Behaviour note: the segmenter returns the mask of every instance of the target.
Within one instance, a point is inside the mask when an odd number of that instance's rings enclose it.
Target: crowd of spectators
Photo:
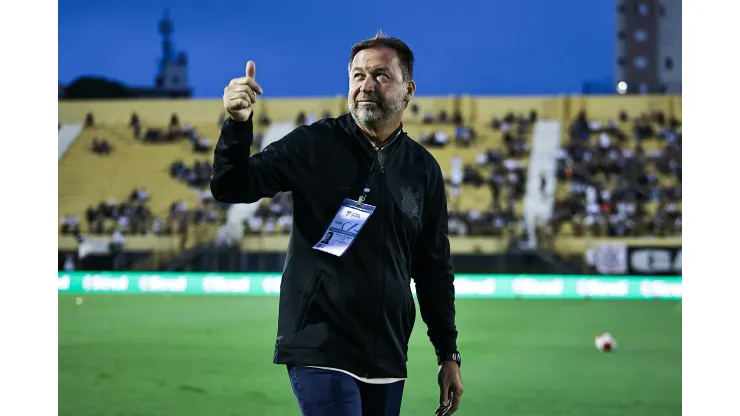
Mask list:
[[[174,201],[171,205],[169,210],[163,217],[155,216],[148,205],[149,195],[146,189],[142,188],[133,190],[127,200],[120,202],[113,198],[90,205],[84,213],[85,229],[82,229],[79,216],[68,214],[61,219],[60,234],[65,235],[77,235],[83,232],[90,235],[110,235],[116,232],[126,235],[138,235],[142,236],[161,235],[174,235],[185,232],[191,224],[217,224],[224,214],[224,208],[213,199],[209,192],[202,192],[199,207],[188,207],[184,201]]]
[[[202,138],[197,128],[186,122],[181,124],[178,114],[172,114],[167,128],[149,127],[144,131],[139,117],[137,113],[133,113],[131,117],[129,125],[133,132],[134,137],[144,143],[169,143],[186,140],[191,144],[193,152],[198,153],[208,153],[211,148],[211,138]]]
[[[568,190],[558,193],[550,226],[555,235],[567,224],[574,235],[608,236],[681,235],[681,122],[660,112],[632,117],[624,110],[611,121],[591,120],[584,111],[567,127],[568,140],[558,156],[557,178]],[[524,225],[515,210],[515,203],[523,198],[527,181],[526,159],[529,153],[529,137],[538,116],[534,110],[527,115],[510,113],[490,121],[489,128],[502,136],[501,148],[484,147],[486,133],[466,124],[459,110],[452,113],[423,111],[413,103],[410,110],[413,122],[430,127],[416,139],[429,148],[445,147],[454,142],[458,147],[481,149],[474,163],[464,163],[459,156],[453,156],[447,180],[450,205],[449,232],[453,235],[496,235],[520,233]],[[90,207],[84,216],[90,233],[105,233],[114,228],[129,234],[168,234],[193,222],[218,222],[222,208],[206,197],[200,207],[190,210],[181,203],[174,202],[166,220],[155,219],[146,206],[146,190],[135,190],[127,201],[121,203],[111,200]],[[246,234],[262,233],[273,234],[290,232],[293,200],[290,193],[281,194],[272,199],[263,201],[256,213],[245,225]],[[167,129],[148,128],[144,132],[138,114],[133,114],[129,125],[136,138],[144,142],[170,142],[183,139],[192,142],[194,152],[208,152],[211,146],[210,139],[201,138],[198,130],[187,123],[181,124],[177,115],[173,114]],[[173,179],[198,189],[207,188],[212,167],[210,160],[196,161],[192,166],[176,159],[168,169]],[[490,206],[478,210],[460,210],[459,198],[470,187],[490,190]],[[80,219],[69,214],[63,218],[61,228],[63,234],[79,233]],[[296,117],[296,124],[310,124],[331,113],[300,112]],[[95,138],[91,150],[97,154],[109,154],[112,148],[107,140]],[[256,123],[266,127],[272,122],[266,115],[260,115]],[[85,125],[94,125],[94,115],[88,114]],[[439,125],[452,125],[454,129],[434,127]]]
[[[624,111],[617,116],[618,122],[613,120],[604,123],[589,119],[588,114],[582,111],[569,127],[569,141],[561,151],[558,160],[558,179],[568,187],[566,195],[557,199],[551,225],[554,234],[558,234],[566,222],[570,225],[575,236],[672,236],[681,235],[681,191],[682,169],[681,148],[682,138],[680,121],[659,111],[649,115],[641,114],[633,119]]]
[[[477,155],[475,163],[464,163],[459,156],[453,156],[450,161],[450,174],[447,179],[450,204],[450,212],[449,227],[451,235],[464,235],[519,236],[526,227],[516,210],[515,204],[525,196],[527,178],[527,166],[522,159],[526,158],[529,152],[528,139],[537,116],[533,111],[529,117],[516,116],[512,113],[507,114],[502,118],[493,118],[489,125],[491,130],[502,134],[501,148],[482,148],[482,144],[477,145],[482,151]],[[459,202],[464,193],[471,188],[487,188],[490,192],[490,204],[484,208],[461,211]]]
[[[190,167],[181,160],[176,160],[171,165],[169,171],[172,178],[191,187],[200,189],[208,187],[212,170],[212,164],[210,160],[196,161]]]
[[[528,155],[527,135],[531,134],[532,126],[536,119],[536,112],[532,112],[528,117],[507,114],[501,118],[491,120],[490,128],[503,134],[502,149],[491,148],[479,153],[475,164],[463,165],[462,159],[456,156],[451,159],[451,175],[446,179],[450,203],[450,235],[487,235],[496,236],[521,234],[523,225],[515,210],[515,202],[524,196],[526,181],[526,164],[520,160]],[[290,193],[281,193],[270,199],[263,200],[253,217],[246,221],[245,234],[272,234],[289,233],[292,220],[292,197]],[[455,112],[451,117],[444,111],[439,112],[436,117],[430,112],[421,112],[415,103],[411,108],[412,122],[433,127],[440,125],[454,125],[456,144],[461,147],[474,147],[478,145],[475,140],[478,136],[474,128],[465,126],[461,113]],[[486,188],[491,192],[491,205],[482,210],[459,210],[459,199],[467,187]],[[444,147],[447,143],[446,133],[441,129],[437,132],[421,136],[416,140],[429,147]],[[300,113],[296,118],[296,124],[309,124],[317,120],[315,113]],[[322,117],[329,117],[328,113]]]
[[[269,235],[280,234],[289,234],[291,230],[293,209],[292,201],[292,193],[288,192],[281,192],[271,199],[264,199],[257,209],[254,215],[246,221],[245,234],[265,234]]]

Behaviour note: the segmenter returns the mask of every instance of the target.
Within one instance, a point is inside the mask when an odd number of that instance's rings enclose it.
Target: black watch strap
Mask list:
[[[438,360],[438,365],[442,363],[444,361],[454,361],[459,365],[457,366],[461,366],[461,356],[459,352],[452,352],[448,353],[444,353],[440,354],[437,356]]]

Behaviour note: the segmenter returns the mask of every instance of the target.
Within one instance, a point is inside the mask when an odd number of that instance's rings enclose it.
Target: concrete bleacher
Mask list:
[[[632,137],[632,129],[635,118],[641,115],[649,115],[657,111],[661,111],[668,117],[674,116],[681,121],[681,97],[651,96],[637,96],[615,97],[604,97],[574,98],[571,102],[571,108],[567,122],[562,125],[564,130],[561,136],[561,145],[566,145],[568,141],[567,130],[570,124],[582,109],[587,112],[589,120],[599,121],[604,126],[610,121],[614,121],[621,130],[627,133],[628,137]],[[641,144],[646,152],[662,149],[664,145],[663,140],[656,138],[642,140]],[[671,185],[676,184],[675,178],[665,176],[655,170],[653,166],[648,166],[648,172],[655,174],[661,184]],[[567,193],[567,183],[560,183],[558,189],[558,196]],[[629,114],[629,120],[623,122],[618,119],[619,113],[624,110]],[[633,149],[638,145],[633,139],[626,147]],[[657,130],[659,126],[656,122],[651,122],[653,128]]]
[[[60,106],[60,121],[84,117],[88,110],[94,114],[95,126],[85,128],[67,150],[58,165],[59,183],[58,215],[60,219],[67,214],[80,216],[82,232],[86,232],[84,214],[88,207],[113,198],[119,203],[128,199],[133,189],[146,189],[149,195],[148,206],[155,217],[165,219],[173,202],[185,202],[190,209],[200,205],[200,196],[197,191],[173,179],[168,169],[174,160],[181,160],[189,166],[196,161],[212,161],[211,153],[195,154],[188,140],[164,143],[143,143],[134,137],[132,128],[128,127],[131,115],[137,112],[142,122],[142,132],[151,127],[165,129],[172,114],[177,113],[182,124],[189,123],[199,130],[201,138],[211,138],[211,146],[215,146],[220,131],[218,106],[213,106],[211,101],[194,101],[183,107],[161,100],[155,107],[149,101],[133,102],[101,103],[89,106],[84,103],[66,103]],[[93,138],[107,139],[113,149],[109,155],[100,156],[89,151]],[[136,103],[150,112],[141,111]],[[264,130],[262,126],[257,126],[258,131]]]
[[[59,164],[59,209],[60,217],[67,212],[79,215],[84,212],[87,207],[112,198],[119,202],[126,201],[134,188],[145,188],[150,194],[149,206],[155,216],[164,216],[173,201],[184,200],[190,207],[200,202],[196,193],[186,189],[184,185],[174,181],[169,175],[168,169],[173,159],[182,159],[187,163],[204,157],[192,154],[185,143],[148,145],[137,142],[128,128],[119,126],[95,127],[86,129],[70,148]],[[106,138],[113,147],[113,152],[106,156],[96,156],[90,152],[90,143],[94,137]]]
[[[169,168],[173,160],[180,159],[190,166],[196,160],[211,160],[212,154],[195,154],[187,140],[171,143],[143,144],[135,139],[128,125],[132,114],[137,112],[144,132],[149,127],[166,128],[172,113],[177,114],[181,124],[188,123],[199,130],[202,138],[211,138],[211,145],[215,145],[220,129],[218,121],[223,109],[221,100],[148,100],[59,102],[59,123],[80,123],[88,112],[94,113],[96,127],[86,128],[66,151],[59,163],[59,219],[67,213],[81,217],[84,234],[84,212],[87,207],[113,197],[119,202],[127,199],[133,188],[142,187],[148,191],[150,199],[149,206],[155,216],[164,217],[173,201],[185,201],[189,207],[196,207],[201,200],[196,192],[170,177]],[[681,98],[665,96],[620,96],[598,97],[564,96],[558,97],[417,97],[412,101],[419,106],[421,114],[428,111],[436,116],[443,109],[451,116],[456,110],[462,113],[464,124],[475,128],[479,138],[475,146],[459,147],[454,144],[454,126],[450,124],[423,124],[412,117],[408,109],[405,114],[404,127],[415,140],[424,132],[444,130],[450,138],[450,143],[443,148],[429,148],[448,178],[452,156],[459,156],[465,164],[475,164],[477,155],[489,148],[504,149],[503,132],[492,130],[490,123],[493,117],[501,118],[508,113],[528,115],[533,109],[541,120],[560,120],[565,130],[581,108],[587,110],[590,119],[617,121],[619,111],[626,110],[632,117],[658,109],[681,119]],[[256,114],[268,116],[273,122],[294,120],[299,112],[312,113],[319,117],[327,110],[333,117],[346,112],[346,96],[308,99],[263,99],[258,102]],[[465,185],[462,189],[458,209],[485,211],[490,207],[492,196],[489,188]],[[89,150],[94,137],[108,139],[114,151],[108,156],[97,156]],[[560,238],[559,246],[580,247],[587,238],[571,244],[565,240],[575,238],[566,234]],[[567,183],[560,182],[555,190],[558,197],[568,193]],[[249,244],[252,249],[274,245],[259,245],[260,237],[251,236]],[[515,214],[522,215],[524,202],[520,200],[515,203]],[[646,150],[662,146],[658,141],[646,141]],[[482,243],[463,245],[473,250],[479,250]],[[529,159],[525,157],[519,160],[526,167]],[[526,142],[532,147],[531,132]],[[658,177],[668,183],[675,179]],[[563,144],[568,134],[562,134]],[[258,131],[265,128],[256,124]]]
[[[489,149],[504,151],[503,131],[491,129],[491,122],[495,116],[500,119],[509,113],[528,116],[531,110],[548,113],[555,111],[552,99],[540,99],[517,98],[513,99],[493,97],[478,98],[466,97],[423,97],[412,100],[419,108],[419,115],[429,112],[435,117],[443,110],[451,117],[454,112],[460,111],[463,119],[463,125],[473,128],[478,136],[473,147],[459,147],[453,142],[455,125],[438,123],[422,124],[419,117],[414,118],[408,109],[404,115],[404,128],[412,138],[417,139],[423,134],[427,134],[437,131],[444,131],[450,139],[449,145],[441,148],[433,147],[428,149],[439,163],[445,177],[449,178],[452,158],[458,156],[464,165],[477,166],[477,156]],[[475,210],[483,213],[491,207],[492,195],[488,186],[477,187],[463,184],[456,206],[461,211]],[[518,217],[523,214],[523,199],[515,201],[514,210]],[[522,157],[517,160],[526,171],[528,157]],[[478,168],[484,177],[488,177],[491,168]],[[527,145],[531,146],[531,131],[525,137]]]
[[[628,138],[627,143],[620,145],[622,149],[636,150],[638,143],[633,137],[633,127],[635,119],[643,115],[649,116],[655,112],[663,112],[667,119],[674,115],[680,122],[681,118],[681,96],[616,96],[571,97],[565,115],[561,137],[561,146],[565,146],[569,142],[568,128],[581,111],[585,111],[589,121],[599,121],[603,127],[612,120]],[[646,172],[655,175],[659,186],[671,186],[678,185],[678,180],[670,175],[665,175],[658,171],[653,164],[647,164]],[[665,140],[655,137],[642,140],[639,144],[648,155],[651,151],[665,149]],[[562,180],[557,183],[555,199],[559,200],[566,198],[570,193],[571,180]],[[651,201],[642,205],[648,215],[654,215],[661,202]],[[562,237],[571,237],[573,233],[572,223],[566,221],[562,226],[560,233]],[[596,175],[597,179],[605,181],[607,190],[615,187],[619,179],[615,176],[609,181],[602,175]],[[619,115],[621,111],[625,111],[630,118],[626,121],[619,121]],[[588,241],[589,237],[579,237],[579,243],[569,244],[579,248],[583,241]],[[658,131],[659,125],[653,121],[649,122],[655,131]],[[681,201],[676,201],[677,207],[681,212]],[[595,140],[596,136],[592,135],[591,140]]]

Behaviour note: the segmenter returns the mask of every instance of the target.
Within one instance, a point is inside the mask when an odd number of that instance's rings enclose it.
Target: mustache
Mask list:
[[[371,101],[375,102],[380,103],[382,102],[381,97],[376,95],[360,95],[362,96],[358,96],[355,98],[355,102],[364,101]]]

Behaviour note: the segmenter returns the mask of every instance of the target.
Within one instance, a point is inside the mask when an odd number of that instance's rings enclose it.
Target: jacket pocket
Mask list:
[[[297,322],[296,331],[297,332],[301,331],[305,326],[317,289],[320,286],[322,278],[322,273],[320,269],[315,271],[301,299],[301,304],[300,311]]]

